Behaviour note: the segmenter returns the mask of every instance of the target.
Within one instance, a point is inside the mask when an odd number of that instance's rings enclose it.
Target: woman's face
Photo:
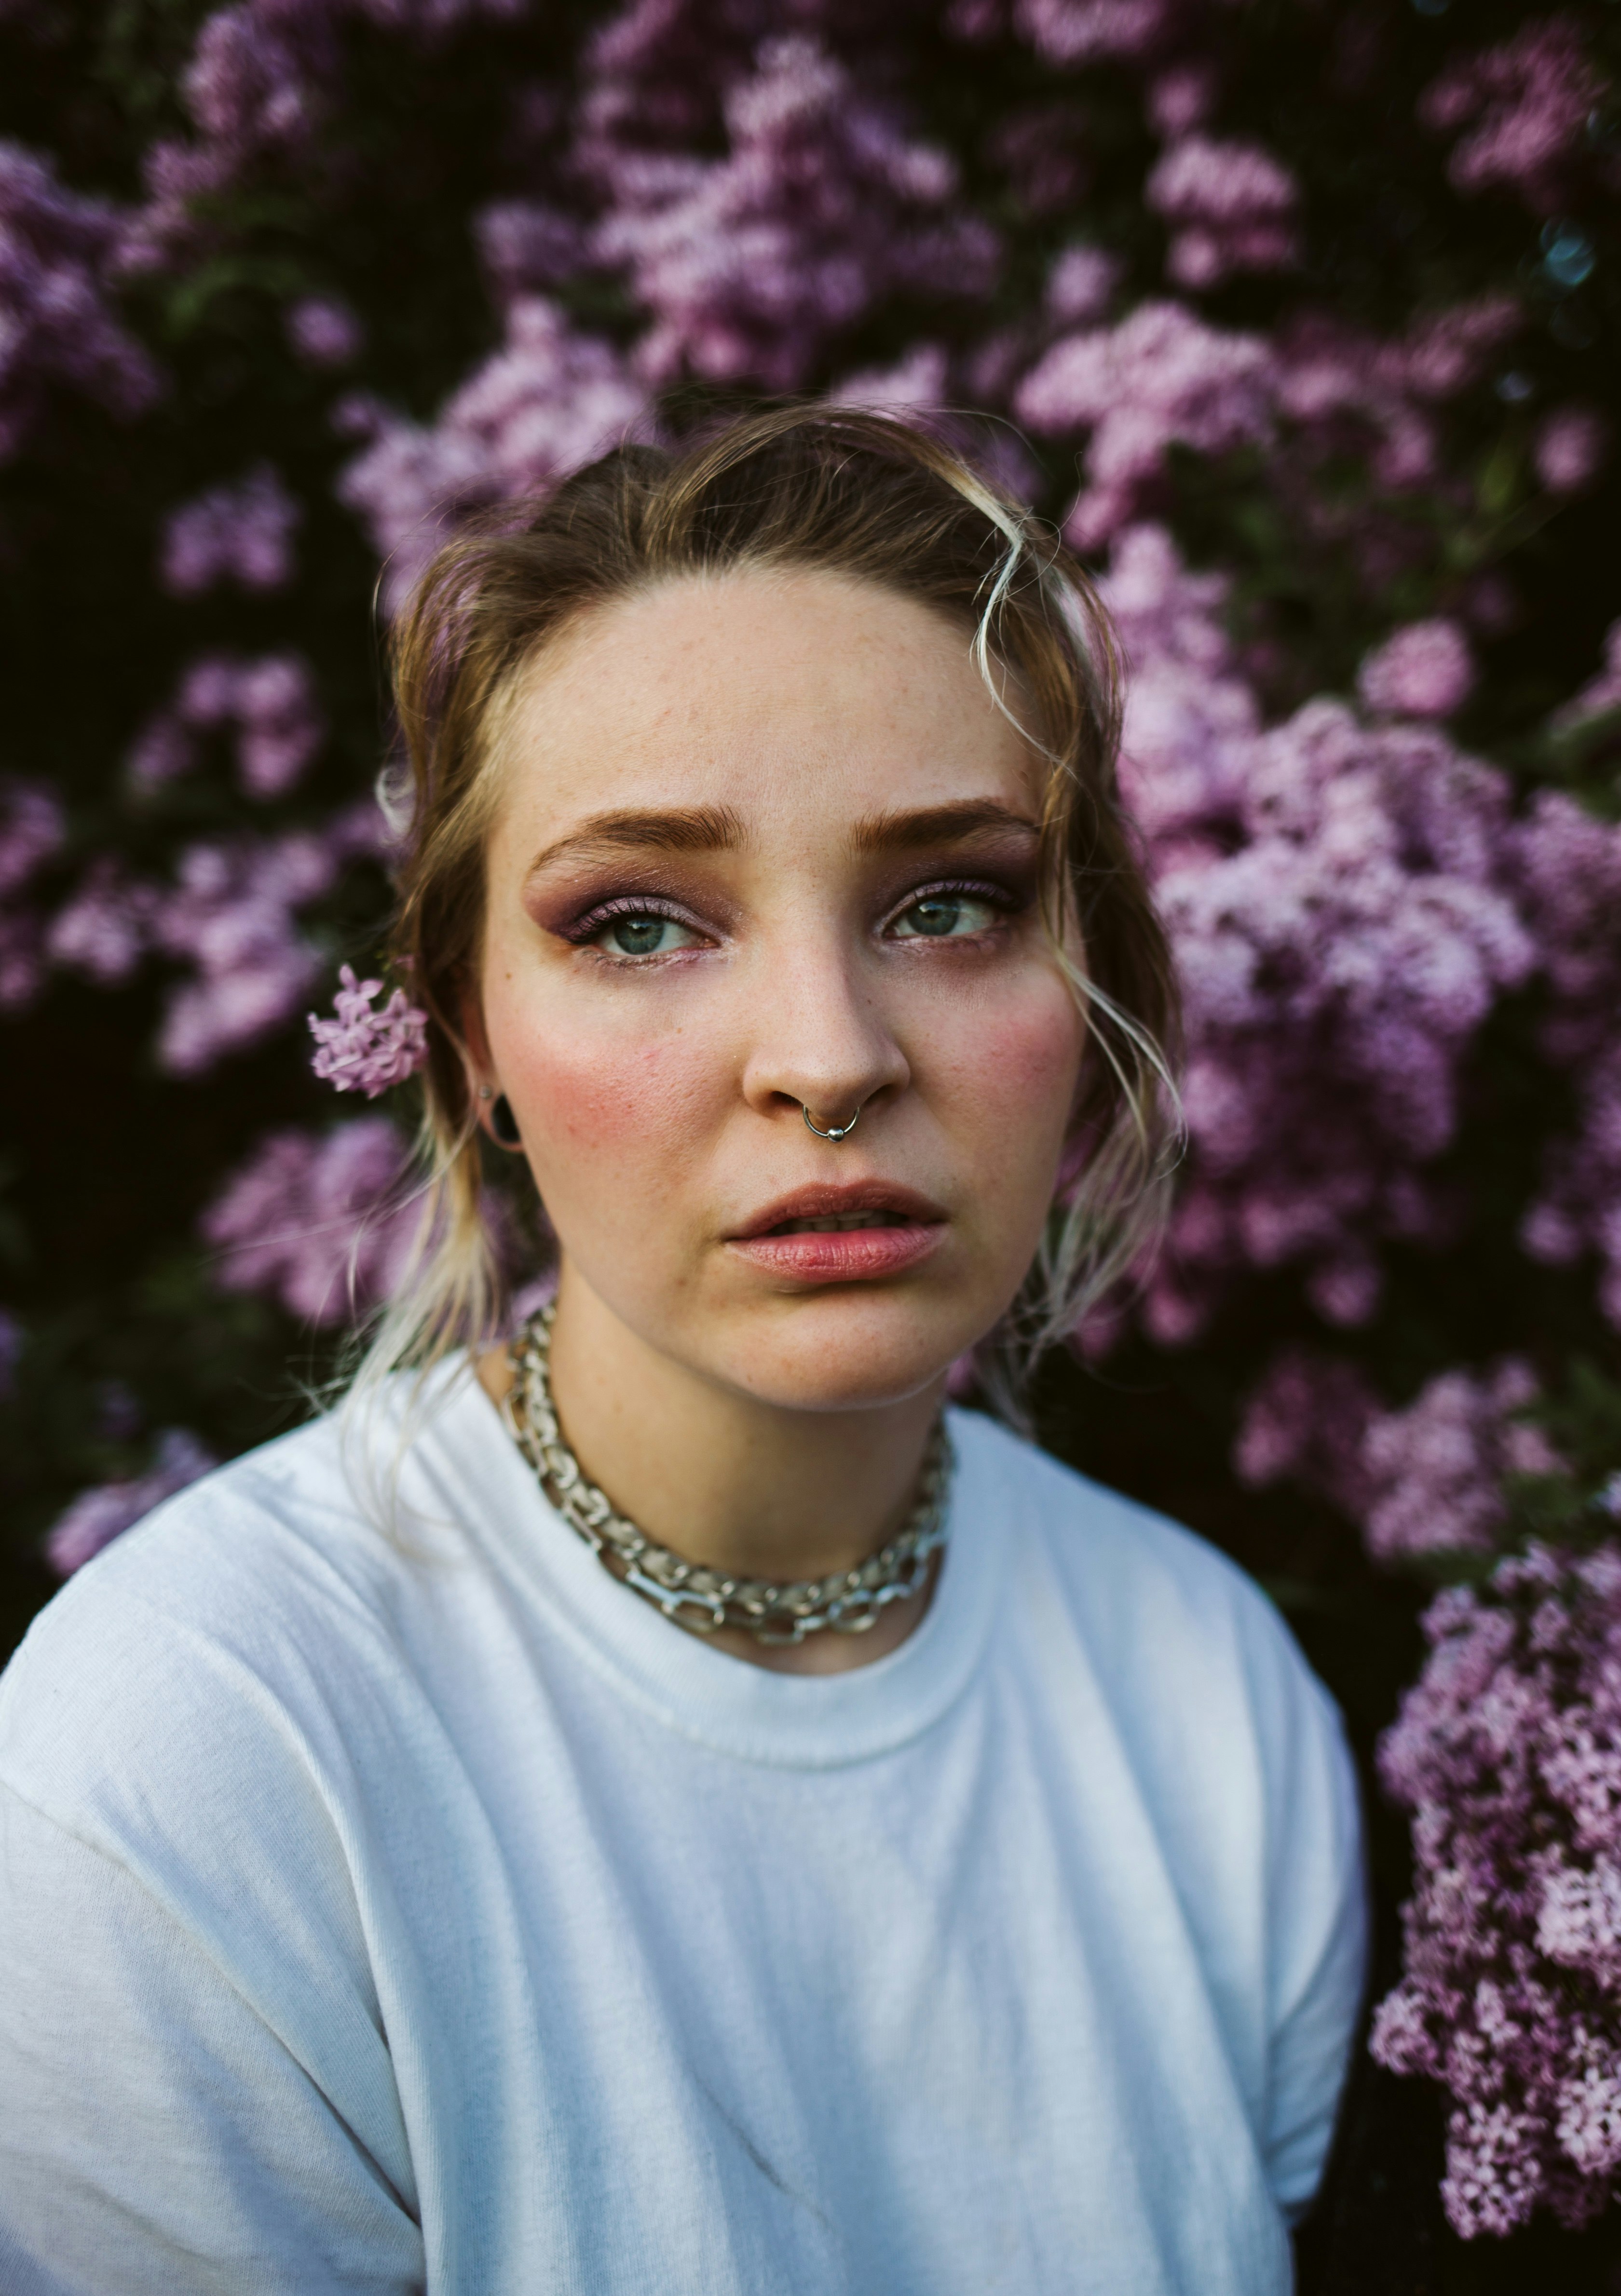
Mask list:
[[[984,691],[961,627],[913,601],[827,573],[750,571],[672,582],[588,613],[545,652],[516,701],[499,749],[501,794],[490,845],[481,998],[489,1082],[507,1096],[564,1256],[565,1286],[581,1283],[638,1339],[709,1382],[782,1406],[832,1410],[893,1402],[926,1388],[999,1319],[1027,1271],[1049,1202],[1081,1061],[1083,1027],[1037,915],[1039,767]],[[839,1144],[812,1136],[802,1110],[826,1128],[860,1119]]]

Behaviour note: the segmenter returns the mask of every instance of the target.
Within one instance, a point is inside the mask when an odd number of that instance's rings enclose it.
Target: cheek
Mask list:
[[[540,1184],[548,1192],[565,1173],[610,1185],[637,1163],[668,1168],[671,1142],[693,1139],[724,1086],[724,1062],[702,1032],[679,1021],[654,1031],[593,1024],[562,999],[504,997],[498,991],[487,1000],[487,1021],[494,1062],[515,1111]]]
[[[1078,1078],[1084,1026],[1065,983],[1043,968],[980,1004],[965,1004],[942,1029],[937,1048],[949,1075],[949,1096],[959,1118],[979,1138],[1000,1142],[1000,1152],[1015,1162],[1028,1153],[1049,1161],[1066,1128]]]

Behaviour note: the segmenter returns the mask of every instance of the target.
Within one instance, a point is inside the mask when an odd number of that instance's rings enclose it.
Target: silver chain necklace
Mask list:
[[[549,1357],[555,1306],[547,1306],[527,1321],[510,1348],[516,1379],[501,1407],[506,1422],[554,1507],[621,1581],[679,1624],[706,1636],[726,1626],[741,1628],[763,1644],[794,1644],[824,1629],[855,1635],[870,1630],[886,1606],[919,1592],[932,1559],[946,1542],[945,1514],[954,1454],[942,1420],[936,1423],[926,1454],[917,1500],[904,1527],[863,1564],[822,1578],[786,1583],[736,1578],[693,1563],[646,1538],[586,1476],[562,1433],[550,1390]]]

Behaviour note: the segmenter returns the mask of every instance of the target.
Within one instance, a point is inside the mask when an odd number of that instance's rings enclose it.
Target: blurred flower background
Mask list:
[[[1621,348],[1621,13],[1403,0],[0,0],[0,979],[8,1116],[0,1198],[0,1398],[7,1646],[54,1585],[173,1488],[292,1420],[407,1248],[408,1019],[380,1051],[341,1001],[320,1057],[374,1098],[338,1102],[311,1074],[308,1011],[365,990],[388,899],[379,624],[458,514],[552,480],[621,436],[668,437],[758,391],[811,393],[950,419],[1097,567],[1132,666],[1125,770],[1189,994],[1188,1151],[1169,1247],[1137,1292],[1042,1375],[1039,1422],[1053,1448],[1216,1538],[1271,1588],[1342,1703],[1369,1770],[1382,1998],[1304,2264],[1307,2286],[1392,2292],[1621,2284],[1621,481],[1610,440]]]

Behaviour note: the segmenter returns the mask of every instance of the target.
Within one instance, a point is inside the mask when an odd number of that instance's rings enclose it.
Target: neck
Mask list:
[[[923,1456],[941,1399],[941,1383],[894,1405],[825,1413],[779,1407],[709,1380],[651,1347],[613,1315],[565,1266],[551,1344],[553,1399],[566,1439],[587,1474],[638,1527],[688,1560],[731,1575],[781,1582],[820,1578],[863,1562],[906,1522],[916,1499]],[[783,1671],[837,1671],[879,1657],[906,1638],[926,1606],[926,1592],[890,1606],[872,1630],[857,1637],[825,1631],[793,1646],[763,1645],[744,1630],[728,1628],[711,1639],[734,1654]],[[512,1377],[503,1349],[480,1367],[484,1383],[498,1398]]]

